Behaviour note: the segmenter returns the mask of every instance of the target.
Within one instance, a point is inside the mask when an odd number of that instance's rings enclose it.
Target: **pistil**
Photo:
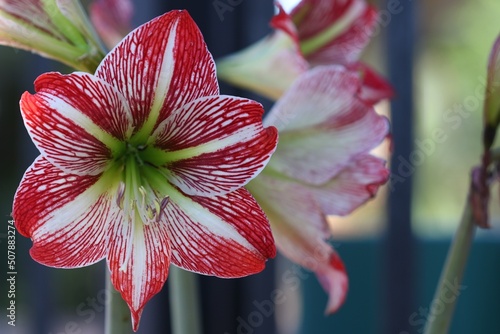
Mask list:
[[[132,249],[132,244],[134,233],[137,228],[143,228],[135,225],[139,224],[148,225],[155,223],[160,223],[167,205],[169,201],[169,197],[161,194],[158,190],[153,187],[149,177],[151,168],[157,168],[142,160],[141,153],[145,148],[141,146],[133,146],[127,143],[127,151],[123,157],[122,179],[119,184],[116,195],[116,202],[119,208],[123,210],[124,218],[124,226],[130,228],[130,239],[127,248],[125,257],[119,269],[124,271],[131,255]]]

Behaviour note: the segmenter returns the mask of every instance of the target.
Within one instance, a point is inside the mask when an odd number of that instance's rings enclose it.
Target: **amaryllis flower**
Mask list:
[[[262,170],[276,147],[278,131],[273,127],[264,128],[262,124],[263,109],[260,104],[246,99],[220,95],[213,60],[196,25],[185,11],[173,11],[151,21],[130,33],[102,62],[94,75],[79,72],[67,75],[48,73],[40,76],[35,83],[36,94],[25,93],[20,102],[22,115],[29,133],[41,154],[25,174],[15,196],[13,215],[19,232],[33,240],[31,255],[39,263],[60,268],[72,268],[86,266],[106,258],[113,284],[128,304],[132,314],[133,328],[137,329],[141,313],[147,301],[161,289],[167,277],[170,264],[199,273],[224,277],[239,277],[262,271],[267,259],[275,255],[274,243],[267,219],[253,197],[242,187]]]
[[[376,23],[377,11],[363,0],[303,0],[288,14],[277,2],[278,12],[271,21],[271,25],[275,30],[271,35],[245,49],[218,61],[218,74],[221,79],[254,91],[274,100],[278,99],[298,76],[314,66],[323,65],[340,64],[358,72],[363,84],[360,89],[360,96],[370,103],[375,103],[394,94],[388,83],[369,67],[358,62],[361,53],[369,41]]]
[[[128,34],[131,29],[131,20],[133,12],[133,3],[129,0],[95,0],[90,6],[90,13],[91,19],[96,29],[108,47],[112,48],[122,40],[124,36]]]
[[[264,124],[277,126],[281,138],[275,153],[262,173],[246,186],[263,207],[270,220],[277,247],[286,256],[298,264],[315,272],[321,284],[329,295],[326,313],[334,312],[343,302],[347,291],[348,281],[344,266],[336,251],[325,241],[332,236],[326,222],[326,215],[347,215],[376,194],[379,187],[387,181],[389,173],[383,160],[369,154],[370,150],[378,145],[388,134],[389,124],[386,118],[377,114],[371,106],[360,99],[357,95],[361,82],[357,74],[338,66],[321,66],[309,71],[298,79],[264,119]]]
[[[104,55],[98,37],[89,23],[85,13],[78,0],[0,0],[0,44],[14,47],[34,52],[46,57],[60,61],[74,68],[87,71],[95,69]]]

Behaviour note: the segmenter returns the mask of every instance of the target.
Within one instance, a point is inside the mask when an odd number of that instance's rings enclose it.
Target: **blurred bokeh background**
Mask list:
[[[434,291],[450,240],[457,226],[468,190],[470,168],[480,162],[482,107],[487,61],[492,44],[500,32],[500,2],[493,0],[454,0],[434,1],[388,0],[369,1],[385,12],[379,23],[379,28],[362,59],[389,77],[395,86],[397,96],[394,103],[383,102],[376,108],[393,119],[394,144],[392,162],[393,183],[380,191],[378,197],[349,217],[331,217],[330,223],[334,236],[333,243],[344,260],[350,276],[350,291],[345,306],[330,318],[323,315],[326,297],[313,275],[279,257],[261,274],[240,280],[200,279],[206,334],[247,333],[269,334],[350,333],[412,334],[422,332],[425,319],[439,308],[429,309]],[[6,233],[14,192],[25,170],[38,154],[25,131],[18,107],[19,96],[26,90],[33,91],[33,80],[41,73],[56,70],[68,72],[67,68],[23,51],[0,46],[0,215],[3,221],[0,225],[0,282],[1,333],[52,334],[101,334],[105,302],[103,264],[75,270],[58,270],[37,265],[29,256],[30,241],[18,235],[16,245],[17,279],[16,283],[17,327],[6,326],[7,289],[6,280],[7,266]],[[478,231],[463,283],[451,333],[497,333],[500,326],[500,201],[497,187],[493,187],[491,206],[491,229]],[[269,32],[268,22],[273,14],[272,0],[220,0],[233,8],[219,17],[212,0],[136,1],[134,23],[138,25],[170,9],[187,8],[200,27],[215,58],[231,53],[262,38]],[[168,293],[166,288],[146,306],[139,333],[168,333]],[[278,305],[268,314],[258,307],[267,301],[275,288],[286,293],[286,302]],[[222,92],[260,99],[256,96],[222,84]],[[390,14],[387,4],[395,1],[403,9],[397,14]],[[388,145],[381,147],[376,153],[387,157]],[[301,287],[286,279],[292,271]],[[443,139],[439,143],[433,139],[437,131]],[[295,1],[287,1],[286,6],[291,7]],[[267,108],[271,102],[261,100]]]

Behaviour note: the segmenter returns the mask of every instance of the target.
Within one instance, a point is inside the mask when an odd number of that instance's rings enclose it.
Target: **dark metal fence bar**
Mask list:
[[[394,143],[394,149],[391,161],[392,170],[388,212],[388,225],[386,239],[386,266],[382,272],[386,275],[385,283],[386,308],[384,333],[399,333],[408,327],[408,318],[414,310],[413,295],[415,279],[415,242],[412,234],[411,221],[412,175],[405,174],[401,175],[400,170],[401,166],[400,157],[408,158],[413,149],[413,57],[415,41],[415,18],[417,4],[409,0],[400,3],[402,10],[390,17],[390,23],[387,27],[387,49],[389,78],[396,90],[396,97],[391,101],[392,132]],[[390,9],[394,0],[387,0],[385,8]]]

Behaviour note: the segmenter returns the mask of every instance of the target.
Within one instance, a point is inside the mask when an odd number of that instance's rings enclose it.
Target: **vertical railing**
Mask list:
[[[388,225],[386,239],[386,265],[382,274],[386,275],[385,297],[386,303],[385,327],[382,333],[398,333],[408,326],[408,318],[414,310],[415,262],[415,241],[412,234],[411,219],[412,185],[413,178],[411,173],[400,173],[401,165],[400,157],[408,159],[413,149],[413,71],[415,36],[415,19],[417,3],[410,1],[400,2],[402,10],[390,16],[390,21],[387,27],[387,54],[389,79],[396,90],[396,96],[391,102],[392,133],[394,144],[394,149],[391,160],[391,180],[388,211]],[[387,0],[385,8],[390,9],[392,0]]]

